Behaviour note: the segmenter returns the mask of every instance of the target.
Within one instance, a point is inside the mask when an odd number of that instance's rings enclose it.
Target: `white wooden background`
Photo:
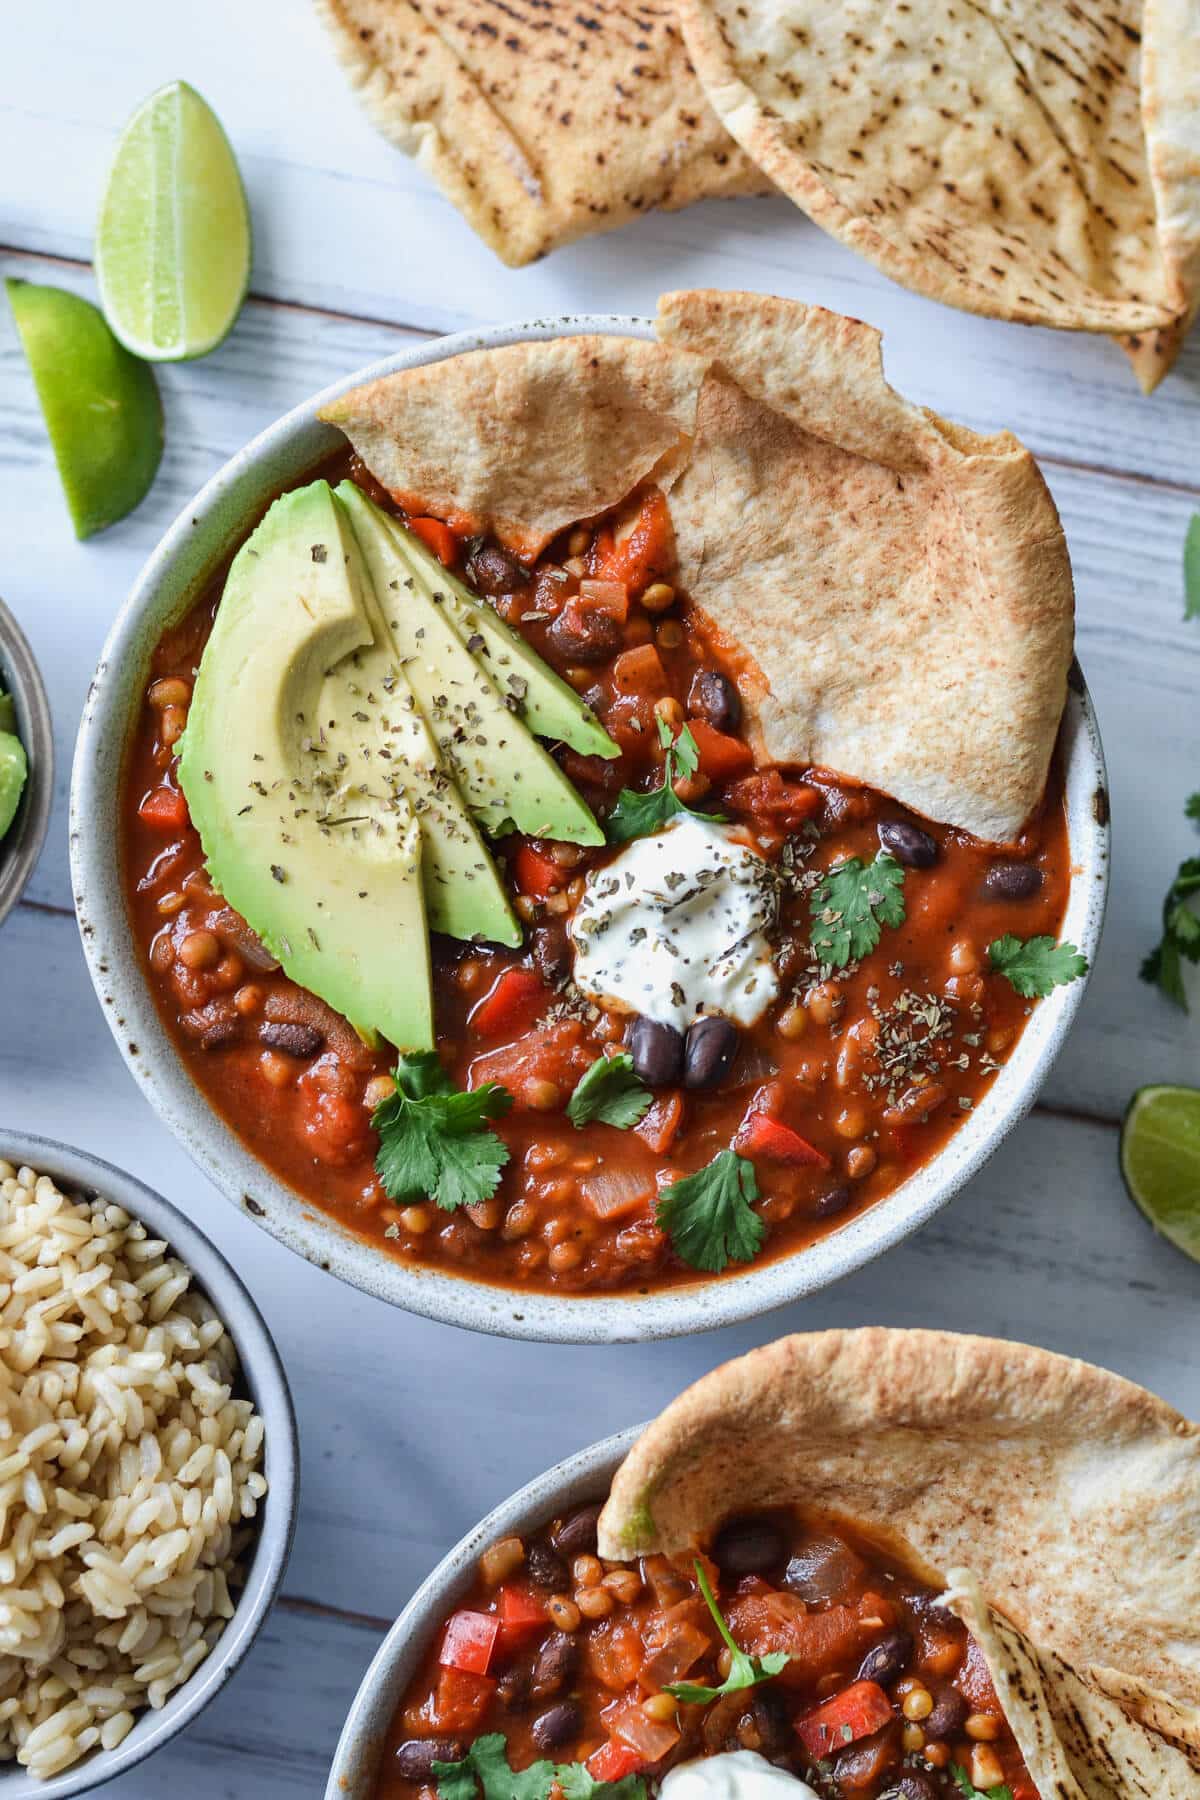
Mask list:
[[[0,4],[0,271],[94,293],[89,266],[92,219],[115,132],[136,103],[163,81],[184,76],[208,97],[229,130],[247,180],[256,229],[253,298],[229,341],[207,361],[162,372],[168,450],[154,491],[132,518],[84,546],[72,540],[28,375],[7,315],[0,324],[0,590],[29,633],[50,685],[60,758],[52,836],[26,898],[0,934],[0,1121],[93,1149],[151,1182],[192,1212],[248,1277],[289,1367],[303,1438],[303,1505],[285,1596],[236,1682],[180,1741],[109,1790],[115,1800],[317,1797],[346,1707],[383,1629],[442,1551],[489,1506],[560,1455],[649,1413],[715,1362],[789,1329],[872,1322],[935,1325],[1022,1338],[1103,1362],[1200,1413],[1200,1271],[1151,1234],[1125,1198],[1117,1170],[1117,1125],[1133,1087],[1151,1080],[1200,1081],[1200,1017],[1186,1021],[1135,978],[1170,871],[1196,845],[1181,802],[1200,782],[1200,625],[1183,626],[1179,554],[1187,519],[1200,502],[1200,335],[1156,397],[1144,400],[1111,345],[972,319],[907,294],[818,232],[783,200],[721,202],[642,221],[517,273],[501,268],[423,178],[360,117],[302,0],[212,0],[195,7],[131,0],[65,8]],[[415,335],[566,310],[652,311],[659,290],[688,285],[760,288],[854,312],[885,329],[888,373],[909,394],[980,428],[1013,427],[1040,455],[1069,532],[1079,593],[1079,652],[1097,700],[1110,766],[1116,849],[1112,903],[1101,960],[1079,1022],[1036,1111],[970,1189],[916,1239],[819,1298],[747,1327],[660,1346],[553,1350],[488,1340],[410,1318],[342,1287],[277,1246],[209,1188],[133,1087],[92,996],[77,938],[66,865],[65,794],[78,713],[103,636],[137,569],[178,509],[231,452],[296,401]]]

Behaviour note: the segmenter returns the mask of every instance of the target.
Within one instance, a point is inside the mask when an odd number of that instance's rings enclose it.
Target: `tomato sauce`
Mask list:
[[[464,574],[593,707],[622,752],[610,762],[558,748],[558,760],[602,821],[622,787],[647,788],[663,779],[659,724],[693,729],[701,766],[675,785],[685,804],[727,817],[780,869],[779,1000],[742,1032],[729,1075],[712,1089],[661,1088],[636,1129],[570,1124],[565,1102],[594,1059],[627,1036],[629,1018],[596,1006],[571,987],[568,924],[588,872],[614,853],[512,837],[496,846],[527,940],[519,951],[432,939],[438,1051],[456,1086],[503,1082],[515,1103],[496,1127],[512,1153],[494,1197],[448,1215],[429,1203],[393,1205],[376,1174],[372,1112],[389,1090],[390,1054],[369,1052],[343,1020],[285,978],[212,886],[173,771],[196,672],[220,597],[219,583],[157,647],[128,755],[122,824],[130,922],[159,1011],[191,1075],[220,1116],[280,1179],[386,1255],[514,1287],[575,1293],[637,1291],[698,1279],[654,1220],[658,1193],[736,1143],[754,1163],[766,1235],[760,1259],[795,1253],[888,1194],[938,1152],[987,1092],[1034,1006],[988,967],[987,946],[1000,935],[1058,934],[1072,874],[1059,772],[1018,843],[1001,854],[961,833],[919,820],[885,797],[823,770],[759,767],[727,701],[738,676],[736,660],[673,586],[666,503],[652,490],[612,519],[562,534],[529,572],[497,546],[422,531]],[[863,961],[832,971],[815,968],[809,944],[811,886],[845,857],[875,858],[882,830],[923,844],[931,865],[905,867],[905,917]],[[350,471],[377,502],[391,504],[360,466],[342,458],[330,477]]]

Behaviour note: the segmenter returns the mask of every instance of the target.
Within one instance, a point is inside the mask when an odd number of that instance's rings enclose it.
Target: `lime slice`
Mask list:
[[[162,413],[154,373],[117,342],[97,307],[65,290],[8,279],[5,287],[32,373],[77,538],[85,538],[124,517],[142,499],[153,479],[163,452]]]
[[[1122,1173],[1131,1196],[1154,1227],[1194,1260],[1200,1261],[1200,1089],[1164,1085],[1144,1087],[1136,1092],[1123,1122],[1120,1151]]]
[[[206,354],[221,342],[233,326],[247,289],[251,254],[250,222],[246,198],[234,154],[218,120],[203,98],[185,82],[173,82],[151,95],[133,115],[119,140],[100,211],[95,248],[95,264],[103,309],[114,332],[131,351],[149,361],[185,360]]]

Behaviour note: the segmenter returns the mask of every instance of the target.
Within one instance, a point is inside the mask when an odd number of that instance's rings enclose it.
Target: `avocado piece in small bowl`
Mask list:
[[[53,745],[50,715],[44,685],[29,645],[11,613],[0,600],[0,924],[21,895],[37,861],[48,826],[52,791]]]

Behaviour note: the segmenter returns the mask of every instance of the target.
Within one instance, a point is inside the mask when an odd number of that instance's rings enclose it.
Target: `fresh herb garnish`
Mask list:
[[[1184,807],[1185,815],[1190,819],[1200,821],[1200,791],[1189,796]]]
[[[673,1183],[659,1194],[655,1222],[670,1235],[675,1250],[691,1267],[720,1274],[730,1261],[750,1262],[762,1244],[766,1227],[750,1203],[760,1197],[753,1164],[728,1148],[718,1153],[706,1167]]]
[[[372,1124],[381,1139],[375,1165],[386,1192],[393,1201],[429,1197],[446,1211],[483,1201],[493,1195],[510,1154],[502,1140],[484,1124],[505,1114],[512,1105],[512,1096],[501,1084],[489,1083],[469,1092],[455,1091],[433,1050],[402,1055],[393,1073],[397,1089],[372,1114]]]
[[[840,968],[869,954],[878,944],[883,926],[896,927],[905,922],[904,868],[894,857],[882,852],[869,865],[854,857],[844,860],[825,873],[811,895],[812,949],[819,964]]]
[[[1044,997],[1056,987],[1068,984],[1086,973],[1088,966],[1087,959],[1069,942],[1058,943],[1049,935],[1032,936],[1024,941],[1012,934],[1007,934],[988,945],[989,965],[992,971],[1004,975],[1018,994],[1027,998]]]
[[[610,844],[622,843],[654,831],[676,814],[692,812],[694,816],[718,823],[721,816],[696,812],[677,797],[672,784],[676,779],[693,777],[699,767],[699,753],[692,731],[685,725],[673,740],[670,725],[659,716],[656,721],[659,740],[665,751],[664,773],[662,785],[646,792],[623,788],[606,823],[606,834]]]
[[[582,1763],[556,1765],[544,1759],[520,1771],[513,1771],[508,1761],[507,1742],[502,1732],[477,1738],[463,1759],[455,1763],[434,1762],[432,1768],[440,1800],[484,1800],[547,1800],[556,1781],[566,1800],[647,1800],[645,1783],[640,1776],[627,1776],[616,1782],[597,1782]]]
[[[1185,604],[1184,609],[1184,620],[1200,618],[1200,511],[1191,517],[1185,539],[1183,559]]]
[[[567,1117],[578,1128],[594,1120],[622,1129],[628,1129],[637,1124],[650,1108],[654,1098],[634,1070],[631,1054],[621,1051],[607,1057],[602,1055],[590,1066],[578,1083],[567,1104]]]
[[[1184,1010],[1189,1010],[1183,977],[1183,962],[1200,963],[1200,918],[1188,903],[1191,896],[1200,894],[1200,857],[1189,857],[1182,861],[1164,899],[1162,913],[1163,928],[1160,942],[1145,958],[1140,969],[1141,979],[1158,986],[1166,997]],[[1197,593],[1197,616],[1200,616],[1200,517],[1199,513],[1193,522],[1196,535]],[[1200,795],[1198,791],[1187,798],[1184,810],[1189,819],[1200,820]]]
[[[973,1785],[965,1768],[960,1765],[951,1764],[951,1773],[953,1778],[966,1800],[1013,1800],[1010,1786],[1003,1784],[997,1784],[983,1790],[978,1789]]]
[[[665,1691],[687,1704],[706,1704],[722,1696],[755,1686],[779,1674],[790,1660],[788,1652],[772,1652],[762,1657],[753,1657],[742,1651],[733,1638],[715,1600],[701,1564],[697,1559],[694,1566],[701,1593],[722,1638],[731,1653],[730,1673],[719,1687],[712,1687],[687,1683],[667,1684]]]

